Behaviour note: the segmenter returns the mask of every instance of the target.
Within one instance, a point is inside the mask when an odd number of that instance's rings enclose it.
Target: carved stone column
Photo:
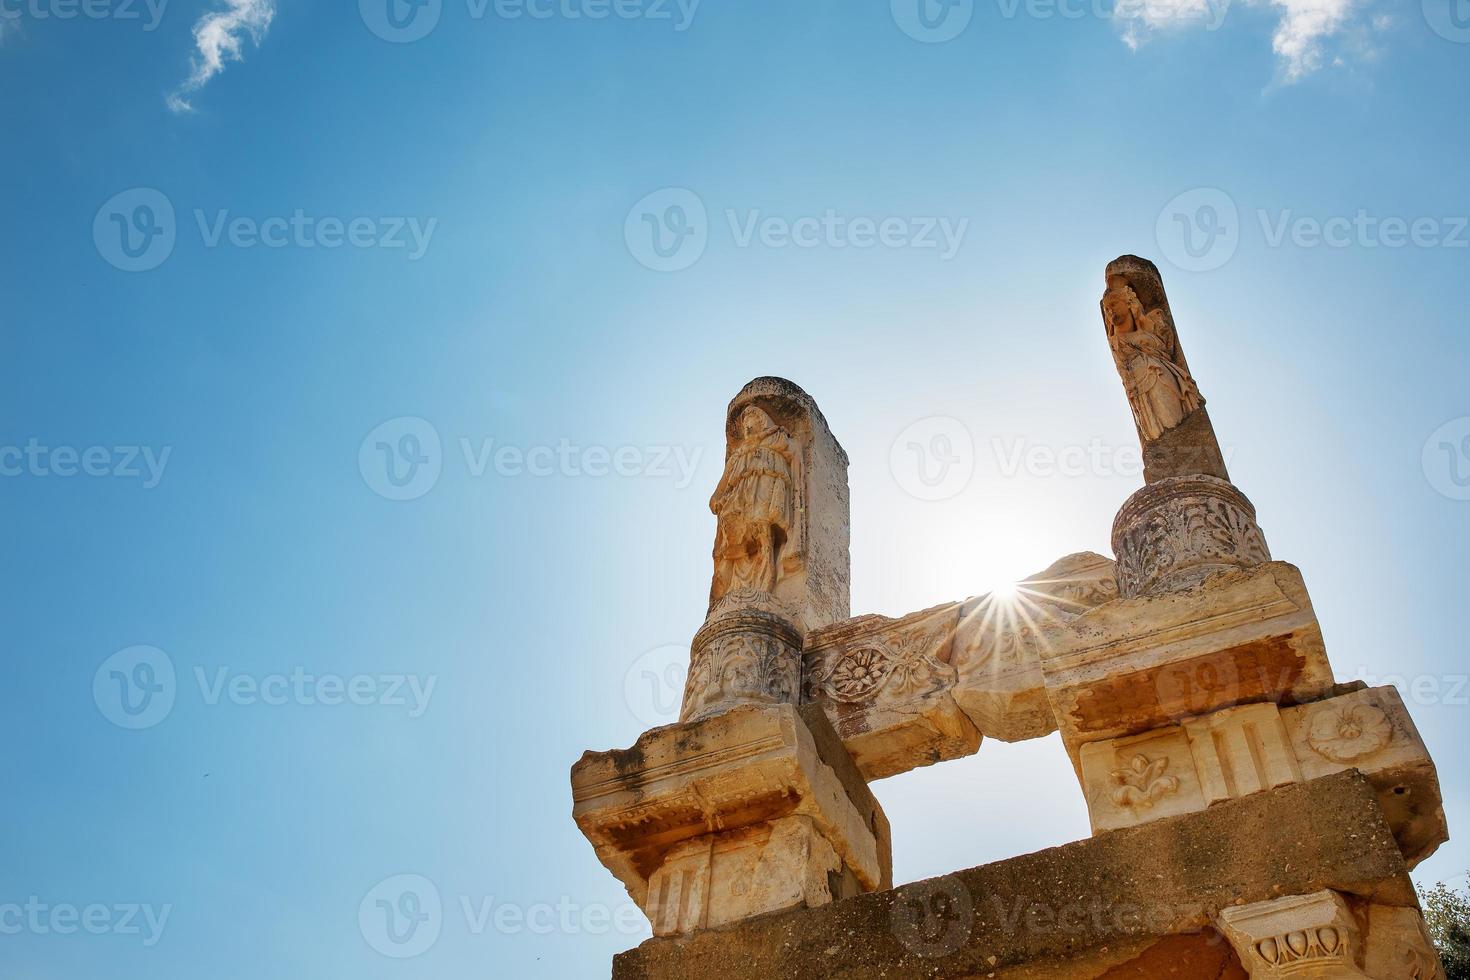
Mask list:
[[[1124,255],[1107,266],[1102,312],[1110,346],[1132,410],[1144,455],[1146,487],[1126,502],[1115,520],[1112,540],[1117,559],[1120,592],[1125,598],[1171,592],[1197,585],[1219,571],[1259,566],[1272,559],[1250,502],[1231,482],[1202,396],[1186,360],[1158,269],[1149,260]]]
[[[726,415],[727,452],[725,468],[709,505],[717,518],[713,579],[707,621],[694,640],[680,721],[695,722],[741,704],[798,704],[805,633],[849,618],[849,533],[848,460],[814,401],[801,388],[781,378],[759,378],[747,385],[730,403]]]

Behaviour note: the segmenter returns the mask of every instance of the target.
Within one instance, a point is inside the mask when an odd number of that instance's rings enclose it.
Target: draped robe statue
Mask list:
[[[762,409],[751,404],[741,412],[722,476],[709,504],[718,519],[714,556],[715,569],[711,598],[713,602],[732,592],[745,589],[774,595],[784,567],[799,561],[802,550],[797,495],[800,478],[800,454],[797,442]]]
[[[1145,311],[1135,291],[1122,275],[1110,275],[1102,306],[1110,344],[1141,434],[1148,441],[1156,440],[1204,404],[1179,350],[1177,337],[1163,308]]]

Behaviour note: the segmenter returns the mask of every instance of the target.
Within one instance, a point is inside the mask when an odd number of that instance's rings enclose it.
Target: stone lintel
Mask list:
[[[1080,552],[1019,583],[1017,595],[1002,598],[988,595],[945,604],[897,618],[863,615],[808,633],[803,656],[803,702],[821,705],[866,779],[873,780],[973,754],[985,736],[1010,742],[1042,737],[1057,729],[1043,680],[1038,650],[1050,647],[1069,621],[1117,597],[1114,562],[1100,555]]]
[[[1405,863],[1369,782],[1359,773],[1347,772],[1227,802],[1193,813],[819,908],[778,914],[673,939],[654,939],[614,959],[613,980],[735,980],[775,978],[862,980],[920,977],[941,980],[982,977],[1000,980],[1143,980],[1167,975],[1243,978],[1240,965],[1212,924],[1226,908],[1329,889],[1383,906],[1418,908]],[[1198,972],[1168,973],[1189,962],[1201,964]]]

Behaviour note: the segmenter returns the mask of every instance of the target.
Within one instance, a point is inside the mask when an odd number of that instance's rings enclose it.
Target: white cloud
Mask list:
[[[173,112],[192,112],[191,96],[222,71],[227,62],[243,60],[242,47],[246,37],[258,46],[266,35],[275,13],[274,0],[226,0],[226,9],[206,14],[195,24],[193,32],[196,48],[189,77],[165,100]]]
[[[1281,16],[1271,42],[1280,62],[1282,79],[1288,83],[1298,81],[1327,63],[1342,64],[1341,57],[1327,58],[1326,49],[1328,41],[1354,25],[1361,8],[1373,0],[1243,0],[1248,5],[1269,8]],[[1200,27],[1214,31],[1224,24],[1232,0],[1116,0],[1115,16],[1123,26],[1123,42],[1135,50],[1157,32],[1173,28]],[[1374,30],[1382,31],[1391,26],[1391,18],[1379,16],[1370,21]]]
[[[1325,40],[1341,31],[1355,12],[1358,0],[1270,0],[1271,7],[1281,9],[1282,17],[1273,38],[1273,48],[1281,60],[1285,81],[1296,81],[1319,68],[1322,62]]]

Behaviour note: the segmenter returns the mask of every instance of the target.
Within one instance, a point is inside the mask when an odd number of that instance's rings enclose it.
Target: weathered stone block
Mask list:
[[[805,701],[822,705],[866,779],[878,779],[942,761],[969,756],[979,749],[981,734],[953,698],[957,675],[951,660],[962,604],[952,603],[895,620],[879,616],[863,616],[809,635],[805,657]]]
[[[1333,690],[1333,680],[1318,624],[1299,571],[1286,563],[1271,563],[1255,569],[1223,573],[1193,588],[1164,595],[1115,600],[1081,615],[1064,629],[1055,643],[1039,652],[1044,679],[1065,743],[1076,765],[1082,744],[1141,733],[1235,705],[1262,702],[1289,704],[1319,699]]]
[[[821,908],[792,911],[669,939],[654,939],[615,959],[614,980],[769,980],[892,980],[896,978],[1031,980],[1131,980],[1244,978],[1240,962],[1212,925],[1225,908],[1332,889],[1350,898],[1392,907],[1417,908],[1406,866],[1367,781],[1357,773],[1343,773],[1219,804],[1215,807],[881,893],[864,895]]]
[[[820,903],[847,894],[849,880],[865,891],[891,884],[891,848],[886,820],[819,710],[802,715],[794,705],[737,708],[695,724],[663,727],[645,734],[631,750],[586,754],[572,771],[574,818],[606,867],[620,879],[659,931],[694,928],[786,907],[785,902]],[[762,880],[753,884],[748,876],[758,869]]]
[[[1379,801],[1412,869],[1429,856],[1449,837],[1436,768],[1397,690],[1391,686],[1357,691],[1310,704],[1285,709],[1281,714],[1305,779],[1351,769],[1363,771],[1378,791]]]

